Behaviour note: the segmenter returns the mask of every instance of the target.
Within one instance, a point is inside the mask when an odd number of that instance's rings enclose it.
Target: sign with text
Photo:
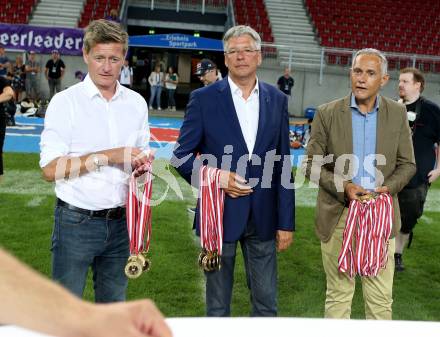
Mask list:
[[[5,24],[0,24],[0,45],[7,49],[13,49],[29,51],[33,50],[38,53],[49,54],[52,50],[56,49],[63,55],[81,55],[82,53],[83,38],[84,32],[82,29],[68,28],[41,27],[25,25]]]

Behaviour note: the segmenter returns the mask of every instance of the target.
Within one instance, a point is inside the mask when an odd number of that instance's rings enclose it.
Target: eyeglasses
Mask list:
[[[242,53],[246,56],[250,56],[254,54],[253,53],[261,51],[259,50],[261,49],[257,49],[245,48],[246,49],[238,50],[233,49],[226,51],[225,50],[225,54],[229,56],[234,56],[240,54],[238,53]]]

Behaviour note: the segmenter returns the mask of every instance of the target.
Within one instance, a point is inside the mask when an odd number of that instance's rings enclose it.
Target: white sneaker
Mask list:
[[[161,107],[158,107],[158,110],[161,111],[162,110]]]
[[[152,105],[151,107],[150,105],[149,110],[154,110]]]

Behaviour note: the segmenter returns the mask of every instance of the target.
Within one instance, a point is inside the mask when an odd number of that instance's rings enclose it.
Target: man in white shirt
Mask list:
[[[220,170],[220,182],[225,194],[223,220],[223,241],[220,270],[206,272],[206,316],[229,316],[232,292],[237,243],[241,245],[247,278],[247,285],[250,290],[252,303],[251,316],[277,316],[277,278],[276,251],[284,251],[292,244],[294,225],[294,195],[289,143],[289,128],[286,96],[273,86],[258,80],[256,73],[261,61],[261,39],[257,32],[248,26],[235,26],[227,31],[223,39],[225,62],[229,72],[227,78],[192,92],[171,163],[186,180],[197,186],[200,165],[209,165]],[[195,217],[196,234],[200,235],[200,204],[197,205]]]
[[[164,81],[164,75],[162,71],[161,73],[161,69],[160,65],[156,65],[154,70],[150,75],[148,79],[148,81],[150,85],[150,93],[149,106],[151,110],[153,109],[153,105],[156,98],[157,108],[159,110],[161,110],[161,97],[162,89]]]
[[[131,88],[133,81],[133,71],[132,67],[129,66],[129,64],[128,60],[124,60],[124,64],[121,70],[119,82],[120,82],[120,84],[128,88]]]
[[[148,108],[144,99],[137,93],[120,85],[117,81],[128,47],[128,34],[116,23],[104,20],[98,20],[91,23],[85,31],[83,57],[88,67],[88,74],[83,81],[55,95],[47,108],[44,129],[41,138],[41,150],[40,165],[46,180],[56,182],[55,189],[57,200],[54,229],[52,238],[53,268],[52,277],[81,298],[84,289],[88,268],[92,267],[96,302],[124,301],[127,281],[123,271],[129,254],[129,245],[124,206],[127,194],[127,179],[133,168],[137,168],[149,159],[146,153],[149,139]]]

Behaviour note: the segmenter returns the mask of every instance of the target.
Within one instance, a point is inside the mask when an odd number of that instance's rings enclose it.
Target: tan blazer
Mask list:
[[[307,156],[302,164],[302,169],[307,178],[319,185],[316,212],[315,216],[316,232],[321,241],[327,242],[331,237],[344,208],[348,206],[344,191],[345,186],[351,181],[353,167],[349,165],[349,160],[353,154],[352,127],[352,115],[349,96],[323,105],[318,108],[312,124],[311,137],[307,146]],[[376,149],[376,154],[383,155],[377,164],[376,178],[383,174],[383,184],[388,187],[393,198],[394,214],[392,237],[394,237],[400,229],[401,223],[397,194],[409,181],[416,171],[415,161],[411,135],[406,115],[406,110],[403,105],[385,97],[380,96],[379,109],[377,118]]]

